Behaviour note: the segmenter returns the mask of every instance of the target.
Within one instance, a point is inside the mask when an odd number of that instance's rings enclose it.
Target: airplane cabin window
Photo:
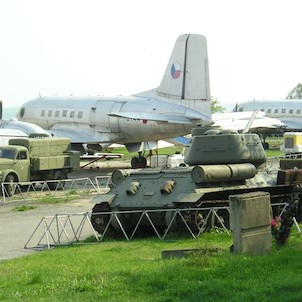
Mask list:
[[[271,113],[271,109],[269,109],[268,108],[267,113]]]
[[[83,116],[83,112],[81,111],[79,112],[78,113],[78,118],[82,118]]]
[[[45,110],[42,110],[41,113],[41,117],[44,117],[45,115]]]
[[[55,115],[55,117],[59,117],[59,110],[56,110]]]
[[[52,115],[52,111],[50,109],[48,112],[48,117],[51,117]]]
[[[291,108],[289,111],[289,114],[293,114],[293,110]]]
[[[296,114],[301,114],[301,109],[297,109]]]
[[[277,108],[276,110],[275,108],[274,113],[277,114],[279,110]]]
[[[62,116],[65,117],[67,116],[67,110],[63,110],[63,112]]]
[[[70,118],[74,118],[74,116],[75,112],[73,111],[71,111],[70,114]]]
[[[286,113],[286,109],[282,109],[282,113]]]
[[[264,109],[260,109],[261,113],[262,112],[266,111]]]

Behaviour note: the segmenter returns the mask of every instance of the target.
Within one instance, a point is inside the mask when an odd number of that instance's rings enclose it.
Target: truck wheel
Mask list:
[[[13,175],[10,174],[6,176],[5,182],[8,183],[4,185],[5,189],[5,194],[10,197],[13,196],[15,187],[14,184],[15,179]]]
[[[47,184],[49,185],[50,190],[56,190],[54,189],[61,190],[62,190],[65,184],[62,180],[67,179],[67,174],[63,171],[56,171],[54,174],[54,180],[56,180],[60,182],[53,181]]]

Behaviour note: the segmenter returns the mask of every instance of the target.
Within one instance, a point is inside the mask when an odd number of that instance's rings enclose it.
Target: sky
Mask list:
[[[106,0],[0,0],[0,98],[6,107],[20,106],[25,102],[39,96],[65,95],[88,96],[103,95],[130,95],[157,87],[160,83],[177,38],[180,34],[192,33],[205,35],[207,39],[209,60],[211,95],[227,108],[229,105],[254,99],[258,100],[283,99],[302,79],[301,0],[182,0]]]

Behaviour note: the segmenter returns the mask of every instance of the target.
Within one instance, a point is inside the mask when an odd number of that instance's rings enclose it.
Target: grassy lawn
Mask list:
[[[234,255],[229,252],[229,248],[233,241],[232,237],[222,233],[206,233],[197,240],[179,238],[163,242],[157,239],[139,239],[129,242],[112,240],[98,244],[63,247],[12,260],[0,261],[0,301],[134,301],[283,301],[302,301],[302,238],[296,235],[291,236],[289,242],[283,247],[274,246],[271,254],[255,257],[244,255]],[[204,254],[192,254],[188,258],[165,260],[161,259],[161,251],[166,250],[181,249],[194,248],[204,249]],[[210,251],[213,247],[217,252]]]
[[[266,140],[270,147],[270,149],[266,151],[267,156],[270,157],[279,156],[285,154],[281,151],[280,150],[280,146],[282,145],[283,141],[283,137],[278,137],[272,136],[274,137],[268,137]],[[175,152],[183,153],[185,147],[181,146],[172,146],[170,147],[162,148],[158,149],[158,154],[164,154],[169,155],[177,153]],[[132,158],[133,156],[137,156],[137,152],[129,153],[125,147],[118,147],[116,148],[107,150],[106,152],[119,153],[123,154],[123,160],[127,160]],[[145,151],[145,156],[147,156],[149,151]],[[155,150],[152,154],[156,154]]]

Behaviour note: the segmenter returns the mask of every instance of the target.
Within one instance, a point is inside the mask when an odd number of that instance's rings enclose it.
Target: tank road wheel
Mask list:
[[[205,231],[205,230],[216,229],[222,229],[224,228],[229,229],[230,226],[229,221],[229,213],[227,209],[221,209],[217,211],[216,210],[216,215],[212,212],[208,218],[207,220],[207,217],[209,213],[209,210],[199,211],[196,213],[195,218],[195,223],[197,230],[201,233]],[[219,218],[216,217],[218,216]]]
[[[202,233],[206,230],[208,229],[208,222],[206,220],[207,214],[208,216],[208,211],[197,211],[195,215],[195,227],[198,232],[198,233]]]
[[[5,183],[8,183],[4,185],[5,190],[5,194],[10,197],[13,196],[15,188],[14,182],[15,180],[14,176],[11,174],[9,174],[5,179]]]
[[[99,234],[103,234],[108,223],[110,219],[110,214],[97,214],[99,213],[106,212],[110,212],[110,209],[108,203],[100,203],[102,204],[97,204],[93,207],[92,212],[91,219],[91,223],[93,227]]]

